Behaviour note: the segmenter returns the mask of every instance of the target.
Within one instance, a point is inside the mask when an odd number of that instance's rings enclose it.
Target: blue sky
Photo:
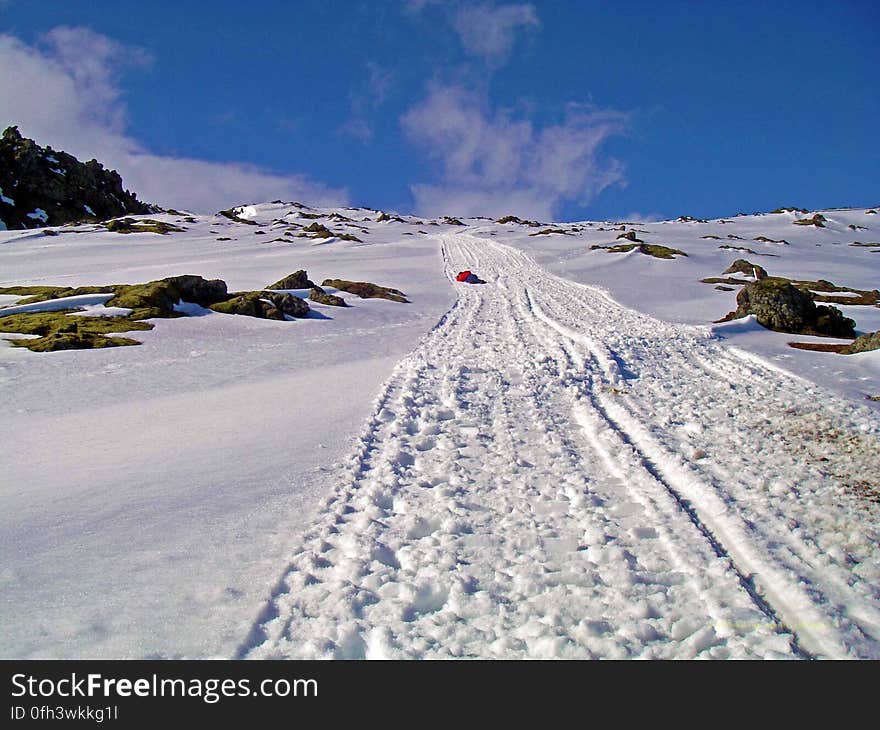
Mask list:
[[[209,2],[37,0],[0,0],[0,125],[18,123],[24,135],[87,159],[93,156],[120,170],[127,184],[146,200],[203,210],[271,198],[344,203],[423,214],[516,214],[537,218],[715,217],[791,205],[810,208],[880,204],[880,83],[880,4],[873,2],[480,2],[430,0]]]

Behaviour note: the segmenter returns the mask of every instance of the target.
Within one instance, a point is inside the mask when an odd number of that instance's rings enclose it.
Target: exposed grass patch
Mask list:
[[[789,342],[788,345],[793,348],[798,349],[812,351],[837,353],[840,354],[850,345],[846,344],[834,344],[818,343],[796,342]]]
[[[66,287],[33,286],[29,287],[0,287],[0,294],[6,294],[29,297],[15,304],[20,305],[36,303],[50,300],[89,294],[109,293],[115,291],[114,285],[107,286],[90,286],[74,288]]]
[[[709,277],[700,280],[701,283],[712,284],[726,285],[743,286],[752,282],[749,280],[739,279],[731,277]]]

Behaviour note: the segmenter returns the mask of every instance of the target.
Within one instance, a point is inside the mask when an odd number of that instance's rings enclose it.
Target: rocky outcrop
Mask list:
[[[326,279],[322,282],[322,286],[327,286],[354,294],[361,298],[382,298],[397,302],[408,303],[405,294],[401,291],[367,282],[358,282],[336,279]]]
[[[266,287],[266,289],[273,290],[292,290],[309,289],[313,288],[317,285],[309,279],[305,270],[299,270],[284,277],[278,281]]]
[[[840,351],[844,354],[854,354],[862,352],[866,352],[876,350],[880,350],[880,331],[876,331],[862,335],[858,337],[849,345]]]
[[[175,310],[175,305],[182,301],[199,305],[206,308],[229,297],[226,284],[222,279],[207,280],[199,276],[183,275],[134,285],[114,285],[108,288],[116,292],[115,296],[107,302],[107,306],[112,306],[133,309],[130,318],[138,320],[153,318],[165,318],[183,316]]]
[[[825,227],[824,223],[828,220],[821,214],[817,213],[810,218],[799,219],[792,221],[793,224],[800,225],[811,225],[817,227]]]
[[[305,317],[310,310],[308,303],[301,298],[285,293],[265,291],[253,291],[249,292],[237,292],[230,299],[211,305],[210,309],[220,313],[242,315],[266,319],[285,320],[289,317]]]
[[[8,127],[0,139],[0,219],[7,229],[22,229],[61,225],[66,223],[84,221],[101,221],[129,214],[138,215],[159,212],[160,208],[139,201],[134,193],[124,190],[121,176],[115,170],[106,170],[96,159],[83,163],[67,153],[55,151],[50,147],[42,147],[32,140],[23,138],[16,127]]]
[[[310,291],[309,299],[317,303],[332,306],[346,307],[348,306],[344,299],[338,296],[328,293],[323,288],[315,286]]]
[[[743,259],[738,259],[722,273],[727,274],[740,273],[754,278],[758,280],[767,278],[767,272],[763,267],[751,263]]]
[[[753,314],[762,326],[775,331],[799,334],[841,337],[854,337],[855,322],[847,317],[836,307],[816,305],[812,295],[793,286],[787,279],[768,277],[744,286],[737,296],[738,309],[724,319],[734,319]]]
[[[185,230],[185,229],[166,222],[152,219],[136,219],[125,217],[111,220],[104,224],[105,228],[109,231],[123,234],[136,233],[158,233],[164,235],[171,232],[180,232]]]

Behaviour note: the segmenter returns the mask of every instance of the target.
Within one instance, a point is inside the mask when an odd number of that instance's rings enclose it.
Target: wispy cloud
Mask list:
[[[373,119],[377,111],[386,100],[394,82],[394,73],[373,61],[369,61],[365,64],[367,76],[363,83],[351,92],[349,97],[351,112],[349,120],[342,126],[342,131],[364,142],[369,142],[373,136]]]
[[[456,9],[453,24],[463,46],[467,52],[493,64],[502,64],[508,59],[518,35],[522,31],[533,30],[540,27],[540,22],[534,6],[530,4],[508,4],[496,6],[490,3],[485,3],[474,6],[468,5]]]
[[[333,189],[301,175],[278,174],[250,165],[234,162],[211,162],[197,159],[154,155],[128,133],[126,109],[120,84],[120,73],[127,67],[149,65],[153,60],[144,50],[123,45],[86,27],[57,27],[32,46],[9,34],[0,36],[0,128],[15,123],[25,136],[33,137],[39,143],[70,152],[82,159],[96,158],[120,172],[127,188],[136,191],[141,200],[198,211],[211,211],[237,203],[275,198],[298,199],[319,203],[346,202],[346,191]]]
[[[570,103],[561,122],[539,126],[530,119],[505,110],[491,109],[486,95],[459,86],[435,84],[430,86],[426,97],[403,116],[401,123],[406,136],[438,166],[438,180],[411,186],[418,212],[425,215],[449,213],[464,215],[513,213],[545,219],[553,218],[565,201],[585,205],[608,186],[625,183],[623,167],[617,160],[600,158],[600,147],[611,137],[624,132],[627,124],[626,113]]]
[[[431,8],[438,8],[442,11],[440,17],[453,29],[466,53],[485,62],[490,66],[501,66],[507,61],[518,38],[528,32],[540,29],[540,21],[535,6],[529,3],[508,3],[496,4],[490,0],[476,3],[459,0],[404,0],[404,9],[411,15],[417,15]]]

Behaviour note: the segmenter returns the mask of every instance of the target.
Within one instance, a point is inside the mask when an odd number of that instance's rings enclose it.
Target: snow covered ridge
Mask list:
[[[856,322],[856,334],[880,329],[877,306],[863,301],[877,286],[880,223],[871,209],[796,211],[702,222],[499,222],[486,218],[422,218],[360,208],[317,208],[279,201],[238,207],[212,217],[172,211],[113,224],[0,231],[0,287],[94,287],[69,319],[98,318],[116,282],[153,282],[186,274],[227,282],[229,292],[259,292],[287,272],[306,271],[314,281],[376,282],[407,294],[407,305],[334,291],[352,306],[309,305],[316,316],[285,322],[187,309],[185,318],[149,318],[136,346],[39,354],[0,342],[0,396],[11,405],[0,453],[6,476],[0,488],[2,657],[880,657],[880,508],[876,476],[880,469],[880,352],[848,355],[793,349],[789,341],[849,344],[849,339],[778,333],[760,326],[755,316],[715,324],[737,306],[737,292],[765,274],[804,284]],[[23,307],[21,298],[0,293],[0,306]],[[465,269],[487,283],[452,282]],[[309,294],[298,280],[283,288],[298,298]],[[640,246],[681,251],[660,259]],[[752,266],[725,274],[739,258]],[[748,282],[703,283],[710,277]]]

